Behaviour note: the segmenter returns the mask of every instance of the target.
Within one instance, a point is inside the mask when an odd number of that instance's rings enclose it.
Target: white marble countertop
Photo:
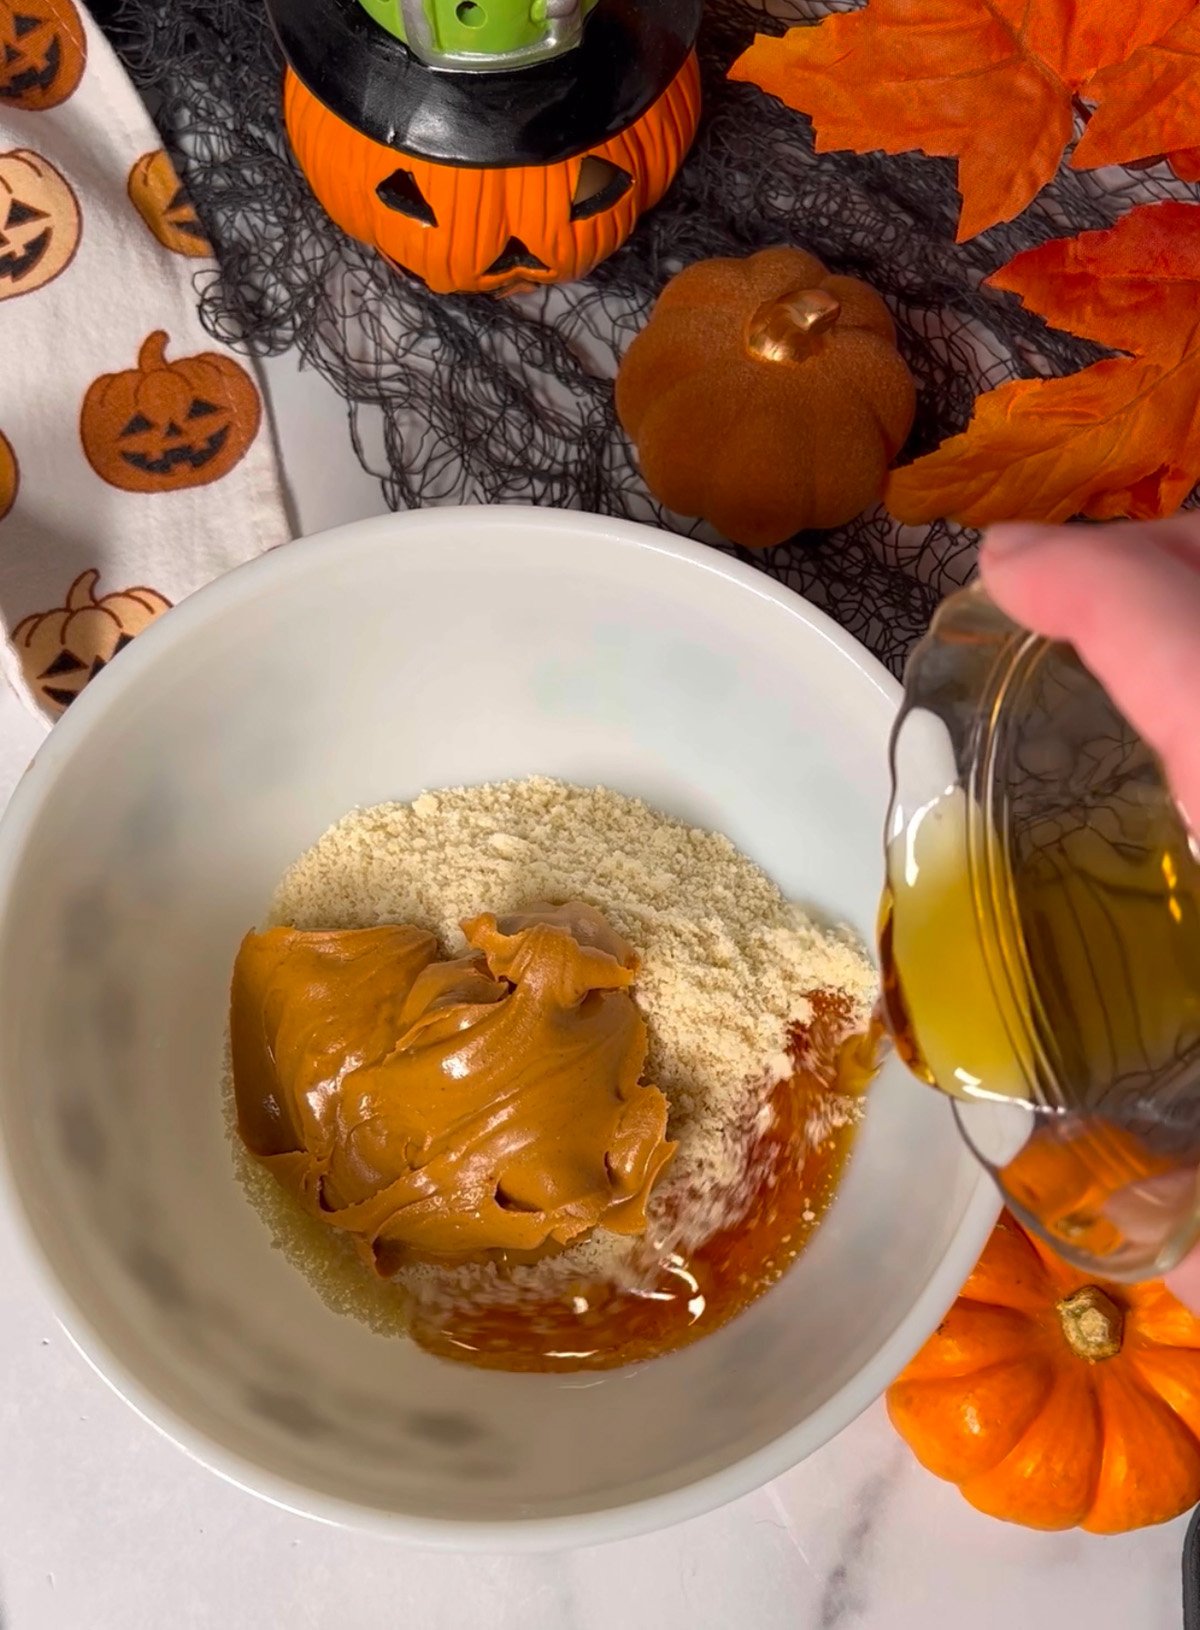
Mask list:
[[[0,1220],[0,1630],[475,1630],[752,1630],[1071,1630],[1180,1630],[1180,1554],[1186,1521],[1116,1539],[1033,1533],[983,1518],[914,1463],[877,1405],[827,1447],[778,1482],[722,1511],[654,1537],[548,1557],[469,1557],[418,1551],[321,1525],[268,1506],[198,1467],[126,1407],[78,1354],[47,1308],[9,1223]],[[298,526],[308,532],[383,509],[378,485],[360,470],[350,449],[342,406],[326,387],[285,358],[268,365],[268,382]],[[0,696],[0,803],[42,735],[10,693]]]

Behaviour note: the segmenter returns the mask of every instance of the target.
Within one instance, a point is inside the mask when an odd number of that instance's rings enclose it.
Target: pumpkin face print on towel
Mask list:
[[[128,179],[128,196],[157,241],[172,252],[195,258],[208,258],[213,254],[207,236],[166,152],[160,149],[143,155],[135,162]]]
[[[9,106],[28,111],[43,111],[59,105],[71,96],[81,80],[86,58],[86,41],[81,20],[72,0],[0,0],[0,107]]]
[[[31,151],[14,150],[0,154],[0,301],[34,291],[57,277],[73,259],[80,240],[81,214],[73,190],[61,174],[46,159]]]
[[[97,378],[85,393],[79,429],[85,455],[98,476],[117,488],[142,493],[167,492],[204,485],[222,478],[242,459],[256,436],[262,416],[257,388],[245,370],[231,358],[210,352],[167,361],[168,335],[160,329],[142,342],[135,369]]]
[[[19,467],[11,445],[2,433],[0,433],[0,522],[8,514],[16,500],[19,483]]]
[[[155,590],[140,586],[97,597],[98,570],[92,569],[81,573],[70,586],[65,605],[25,618],[11,634],[28,685],[40,702],[53,713],[61,713],[104,666],[153,620],[171,607],[171,602]]]
[[[82,0],[0,0],[0,694],[9,689],[44,731],[135,636],[169,607],[233,567],[286,541],[291,534],[253,365],[203,331],[195,271],[211,263],[205,235],[140,98]],[[0,753],[14,773],[20,766],[4,740]],[[28,738],[14,731],[12,747],[19,755]]]

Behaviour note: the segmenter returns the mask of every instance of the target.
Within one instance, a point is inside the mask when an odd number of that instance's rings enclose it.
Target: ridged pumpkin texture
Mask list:
[[[782,246],[741,259],[722,258],[694,263],[671,280],[623,360],[616,382],[617,415],[637,449],[643,476],[653,495],[671,511],[704,518],[733,542],[757,549],[776,545],[804,528],[836,528],[881,497],[886,470],[907,436],[916,409],[913,380],[896,349],[894,324],[879,294],[857,279],[830,274],[814,255]]]
[[[886,1403],[893,1424],[925,1468],[956,1485],[971,1504],[986,1514],[1035,1528],[1115,1533],[1170,1520],[1200,1500],[1200,1322],[1159,1282],[1130,1286],[1098,1281],[1064,1263],[1004,1215],[954,1306],[921,1352],[889,1390]]]
[[[589,151],[552,164],[493,169],[460,167],[416,157],[374,141],[334,114],[289,70],[284,91],[285,122],[293,151],[317,199],[344,232],[375,247],[392,264],[417,276],[433,291],[511,293],[535,285],[581,279],[628,238],[640,214],[658,202],[675,175],[695,135],[700,105],[699,68],[693,52],[659,98],[632,125]]]

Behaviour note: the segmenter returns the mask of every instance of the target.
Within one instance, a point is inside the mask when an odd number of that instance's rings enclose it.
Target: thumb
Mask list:
[[[1175,794],[1194,826],[1200,826],[1200,736],[1195,727],[1196,698],[1200,696],[1200,518],[1184,517],[1158,523],[1042,528],[1025,526],[997,527],[987,533],[980,554],[984,585],[1000,607],[1022,624],[1047,637],[1069,641],[1136,730],[1158,751]]]
[[[1170,1273],[1166,1275],[1165,1280],[1168,1289],[1193,1312],[1200,1313],[1200,1249],[1196,1249],[1187,1257]]]

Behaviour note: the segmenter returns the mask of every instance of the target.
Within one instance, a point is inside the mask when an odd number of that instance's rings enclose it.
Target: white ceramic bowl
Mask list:
[[[842,1191],[811,1247],[780,1285],[726,1329],[678,1355],[601,1377],[507,1376],[446,1363],[331,1312],[275,1249],[235,1180],[218,1097],[227,989],[233,953],[287,864],[348,808],[436,787],[537,773],[622,789],[729,836],[795,897],[870,936],[880,881],[887,738],[898,687],[846,634],[792,593],[717,552],[629,524],[539,509],[440,509],[368,521],[274,551],[205,588],[148,630],[74,704],[37,756],[0,827],[0,1130],[13,1194],[71,1331],[100,1370],[135,1407],[217,1472],[296,1510],[433,1543],[494,1548],[590,1543],[663,1525],[722,1503],[783,1471],[837,1432],[880,1392],[933,1327],[972,1265],[997,1209],[990,1188],[958,1141],[947,1105],[890,1065],[871,1091],[869,1114]]]

